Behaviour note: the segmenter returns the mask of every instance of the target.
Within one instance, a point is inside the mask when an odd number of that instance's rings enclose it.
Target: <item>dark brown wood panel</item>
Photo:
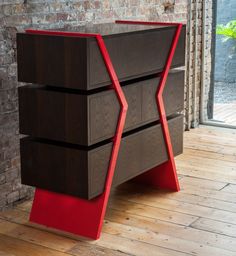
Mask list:
[[[83,145],[91,145],[114,136],[120,108],[117,98],[113,90],[109,90],[94,94],[88,95],[51,90],[46,87],[33,85],[19,88],[20,133],[36,137],[54,140]],[[122,87],[129,106],[124,130],[128,131],[150,122],[158,120],[159,116],[157,109],[155,96],[159,80],[157,77],[141,81]],[[167,115],[171,115],[177,112],[183,110],[184,96],[184,71],[172,71],[169,75],[164,93],[164,99]]]
[[[105,43],[109,53],[118,77],[120,81],[124,81],[143,76],[157,73],[163,70],[171,45],[173,37],[175,33],[175,27],[168,27],[170,28],[149,31],[145,31],[142,33],[136,33],[113,37],[105,38]],[[95,40],[91,40],[89,47],[88,61],[89,79],[90,77],[89,83],[91,89],[102,86],[110,80],[99,49]],[[179,40],[173,60],[172,67],[177,67],[184,66],[185,62],[185,36],[186,30],[184,25]]]
[[[101,54],[94,38],[86,38],[59,36],[37,35],[22,33],[17,33],[17,40],[18,81],[33,83],[85,90],[92,89],[107,85],[111,83]],[[122,33],[108,36],[104,35],[104,40],[116,71],[118,75],[119,80],[123,81],[162,71],[164,67],[174,33],[176,28],[173,26],[151,29],[129,33]],[[172,67],[184,66],[185,54],[185,36],[186,30],[184,25],[173,61]]]
[[[163,92],[163,98],[166,114],[168,116],[174,114],[174,113],[183,111],[184,107],[184,74],[185,76],[184,70],[171,70],[169,73],[164,91]],[[142,86],[142,119],[144,122],[153,120],[154,121],[159,118],[159,114],[157,108],[156,99],[156,95],[158,84],[153,82],[152,82],[147,86]]]
[[[160,124],[146,129],[134,134],[122,139],[121,146],[121,151],[120,149],[116,170],[114,177],[113,184],[118,185],[162,163],[168,160],[165,144]],[[175,156],[181,154],[183,150],[183,119],[182,115],[180,115],[168,121],[173,149]]]
[[[88,189],[88,169],[87,152],[82,150],[78,150],[71,148],[62,147],[51,144],[41,143],[33,141],[29,136],[20,140],[21,162],[21,175],[22,183],[60,193],[79,195],[86,198]]]
[[[89,148],[42,141],[37,141],[27,137],[21,140],[21,167],[22,183],[56,192],[72,195],[83,198],[90,199],[102,193],[107,172],[112,146],[112,142],[95,148]],[[136,176],[157,165],[161,164],[167,160],[167,155],[161,128],[160,124],[157,124],[141,130],[137,132],[126,136],[122,138],[121,147],[119,153],[113,184],[115,186]],[[183,117],[181,115],[169,120],[169,124],[174,153],[176,155],[182,153],[183,133]]]
[[[17,36],[17,53],[18,75],[18,80],[23,82],[52,85],[62,87],[69,87],[83,89],[87,82],[87,72],[86,57],[87,39],[85,38],[67,37],[57,36],[35,35],[23,33],[19,33]]]

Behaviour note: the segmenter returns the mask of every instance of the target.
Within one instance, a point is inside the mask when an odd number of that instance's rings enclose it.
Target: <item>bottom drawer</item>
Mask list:
[[[112,142],[97,146],[83,147],[75,145],[42,140],[35,140],[29,137],[21,138],[21,171],[22,183],[51,191],[75,196],[87,199],[91,199],[97,196],[103,192],[110,157],[112,148]],[[168,160],[168,158],[160,123],[153,125],[135,132],[126,134],[122,138],[115,172],[113,182],[113,186],[118,185]],[[183,152],[183,118],[181,114],[168,121],[173,149],[175,156]]]

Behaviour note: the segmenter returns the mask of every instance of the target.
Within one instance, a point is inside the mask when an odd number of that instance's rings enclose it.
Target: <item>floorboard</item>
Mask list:
[[[163,190],[159,190],[132,183],[125,183],[112,191],[103,227],[101,238],[95,242],[40,227],[30,224],[28,219],[32,201],[28,201],[17,205],[13,209],[0,213],[0,256],[26,256],[30,255],[59,256],[77,255],[82,256],[123,256],[127,255],[134,256],[184,256],[193,255],[204,256],[208,255],[221,256],[236,256],[236,131],[232,129],[219,128],[206,126],[201,126],[184,134],[184,153],[176,158],[176,162],[180,181],[181,191],[177,193]]]

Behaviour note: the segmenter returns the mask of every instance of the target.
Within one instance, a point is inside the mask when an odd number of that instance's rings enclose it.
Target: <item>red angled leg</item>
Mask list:
[[[160,117],[160,121],[162,128],[164,140],[165,141],[168,158],[168,161],[154,168],[135,178],[139,182],[140,182],[156,186],[158,187],[170,189],[176,191],[180,190],[176,169],[171,141],[165,109],[163,101],[163,97],[162,97],[170,67],[172,62],[175,51],[179,38],[182,27],[182,24],[176,23],[147,22],[139,21],[124,21],[120,20],[116,23],[136,24],[149,25],[172,25],[176,26],[176,30],[166,62],[164,69],[162,73],[160,81],[156,95],[157,106],[159,113]]]
[[[114,135],[113,145],[104,191],[102,195],[92,200],[86,200],[66,195],[51,192],[39,189],[36,190],[30,217],[30,221],[46,226],[67,232],[94,239],[98,239],[100,235],[103,222],[107,205],[111,187],[119,150],[121,138],[125,121],[128,106],[111,61],[102,37],[98,34],[85,34],[65,32],[51,31],[28,30],[27,33],[33,33],[49,35],[78,36],[78,37],[87,36],[96,37],[98,45],[102,54],[105,63],[120,104],[121,108],[115,136]]]

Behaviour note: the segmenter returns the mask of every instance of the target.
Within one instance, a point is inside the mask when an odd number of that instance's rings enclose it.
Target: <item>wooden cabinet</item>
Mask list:
[[[105,66],[95,38],[66,36],[44,35],[35,35],[24,33],[18,33],[17,38],[18,79],[18,80],[24,82],[34,83],[66,88],[70,88],[84,90],[90,90],[111,84],[111,82]],[[170,49],[172,40],[176,27],[174,26],[150,26],[148,27],[140,25],[112,24],[95,25],[90,28],[80,27],[76,30],[81,31],[99,32],[103,37],[118,77],[120,82],[157,73],[162,71],[164,67],[167,55]],[[185,26],[184,26],[179,40],[174,58],[172,63],[172,67],[184,66],[185,57],[184,53],[185,47]],[[76,31],[75,27],[72,31]]]
[[[21,33],[17,34],[18,75],[19,81],[33,83],[19,88],[19,103],[20,133],[29,135],[21,140],[21,171],[22,183],[55,192],[88,199],[92,199],[103,192],[113,145],[112,140],[116,130],[120,110],[120,106],[116,94],[109,86],[111,82],[95,38],[67,36]],[[167,152],[156,104],[156,93],[160,79],[160,73],[163,69],[175,30],[175,26],[151,26],[115,24],[103,24],[90,27],[77,27],[73,31],[100,33],[103,37],[129,106],[113,181],[113,186],[120,184],[168,160]],[[184,107],[184,71],[172,69],[169,73],[163,96],[170,132],[174,155],[182,154],[183,134],[183,118],[180,113]],[[179,40],[171,68],[183,66],[185,57],[185,26]]]

